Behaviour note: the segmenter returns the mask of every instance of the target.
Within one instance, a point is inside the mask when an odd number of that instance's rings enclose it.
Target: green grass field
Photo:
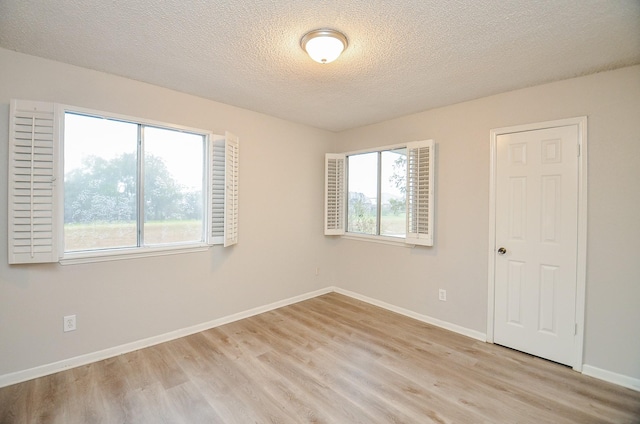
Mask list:
[[[381,235],[386,236],[404,237],[406,234],[406,215],[403,213],[398,215],[386,214],[381,216],[380,231]],[[370,215],[363,218],[356,219],[352,222],[349,223],[349,229],[354,232],[360,232],[367,234],[375,234],[375,222],[376,218],[375,215]]]
[[[136,222],[81,224],[64,224],[65,251],[75,251],[93,249],[101,249],[127,247],[133,247],[137,246]],[[145,231],[144,236],[146,245],[153,244],[175,243],[192,241],[196,242],[201,240],[202,234],[202,222],[198,220],[191,220],[187,221],[154,221],[145,223]]]
[[[390,214],[381,216],[381,235],[398,236],[404,237],[406,234],[406,213],[395,215]]]

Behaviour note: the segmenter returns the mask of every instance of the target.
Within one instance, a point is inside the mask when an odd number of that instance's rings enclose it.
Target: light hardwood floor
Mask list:
[[[640,393],[581,375],[568,368],[498,346],[487,344],[413,320],[335,293],[309,300],[180,339],[63,372],[0,389],[0,423],[308,423],[634,423],[640,422]]]

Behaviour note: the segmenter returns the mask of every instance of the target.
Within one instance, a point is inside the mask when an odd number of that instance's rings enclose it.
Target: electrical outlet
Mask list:
[[[320,272],[319,267],[316,267],[315,272],[315,276],[319,276]]]
[[[446,301],[446,290],[442,289],[439,289],[439,300],[442,301]]]
[[[72,315],[68,316],[63,317],[63,328],[64,332],[75,331],[76,329],[76,315]]]

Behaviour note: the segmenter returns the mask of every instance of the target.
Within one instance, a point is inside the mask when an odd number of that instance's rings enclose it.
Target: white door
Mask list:
[[[495,234],[494,343],[499,344],[567,365],[574,365],[575,357],[577,270],[578,246],[578,186],[579,144],[578,124],[503,134],[496,136],[495,219]]]

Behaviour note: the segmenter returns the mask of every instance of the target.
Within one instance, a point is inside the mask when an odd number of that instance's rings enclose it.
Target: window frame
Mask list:
[[[418,245],[425,246],[433,246],[434,186],[435,162],[435,142],[431,139],[415,141],[352,151],[341,153],[330,153],[325,155],[325,235],[338,235],[342,238],[363,241],[400,246],[411,247]],[[407,159],[409,158],[410,150],[414,153],[419,150],[427,149],[428,153],[427,198],[419,200],[427,203],[428,217],[427,216],[428,229],[425,234],[410,233],[409,216],[409,208],[417,206],[409,204],[409,198],[406,199],[406,209],[407,213],[405,224],[406,230],[405,237],[366,234],[347,231],[348,225],[348,156],[369,153],[377,153],[380,161],[382,152],[395,150],[404,148],[407,150]],[[336,194],[331,192],[332,188],[336,188],[339,192],[338,198],[342,203],[342,208],[333,212],[333,220],[336,221],[335,215],[341,212],[341,219],[338,225],[329,225],[329,214],[328,200],[330,196],[336,197]],[[335,164],[342,162],[343,174],[329,175],[328,169],[330,161]],[[410,181],[415,181],[416,177],[410,174],[408,162],[407,165],[407,185]],[[376,204],[378,216],[381,206]],[[380,180],[377,184],[378,193],[380,190]],[[377,202],[381,202],[379,192]],[[378,171],[378,180],[381,176]]]
[[[147,119],[64,104],[11,99],[10,112],[10,152],[8,172],[9,176],[9,264],[56,262],[64,265],[77,263],[98,262],[204,251],[213,245],[229,246],[237,243],[238,216],[239,142],[236,136],[228,132],[223,136],[215,134],[211,131]],[[64,133],[65,113],[71,113],[196,134],[204,137],[203,190],[205,203],[203,207],[203,241],[185,242],[163,245],[143,246],[64,252]],[[48,119],[52,117],[51,126],[46,129],[51,132],[49,163],[52,175],[47,192],[52,216],[47,226],[50,234],[50,250],[45,253],[30,254],[17,252],[14,212],[17,208],[13,199],[16,195],[16,185],[13,181],[16,172],[17,120],[31,119],[29,114],[34,116],[46,114]],[[219,182],[224,191],[221,201],[213,198],[213,186]],[[22,163],[37,161],[37,151],[32,135],[31,157]],[[213,218],[212,208],[219,202],[223,203],[218,207],[224,211],[220,218]],[[35,220],[33,200],[28,213],[32,229]],[[33,185],[35,180],[32,168],[30,177]],[[226,203],[227,198],[234,200],[230,206]],[[217,220],[221,221],[219,227],[214,229]],[[33,247],[33,229],[30,243]],[[28,190],[22,190],[21,194],[28,194]],[[213,162],[217,155],[218,165]]]

